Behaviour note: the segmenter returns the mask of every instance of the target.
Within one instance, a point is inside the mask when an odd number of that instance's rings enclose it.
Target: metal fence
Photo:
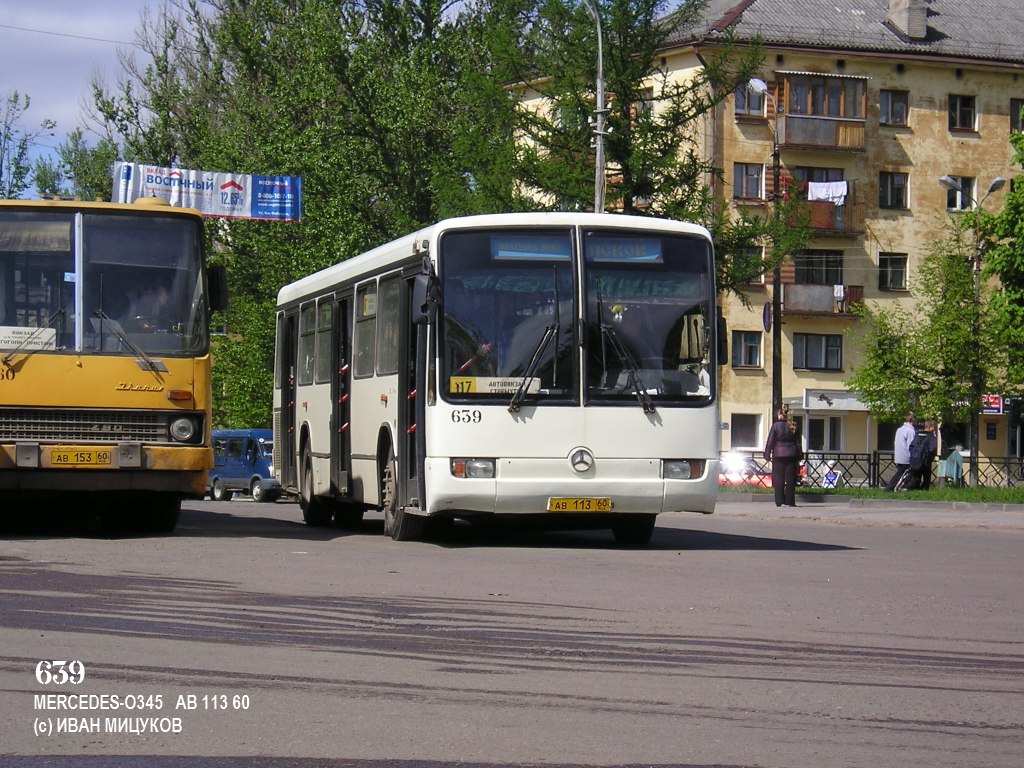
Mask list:
[[[896,470],[892,451],[876,451],[871,453],[807,452],[800,472],[801,484],[807,487],[828,488],[856,487],[869,488],[884,487]],[[761,451],[729,451],[722,454],[722,470],[719,484],[762,488],[771,488],[771,461],[765,461]],[[978,464],[979,487],[1024,487],[1024,457],[995,457],[981,459]],[[970,458],[965,458],[961,467],[953,467],[953,462],[935,461],[931,468],[933,484],[965,485],[970,472]]]

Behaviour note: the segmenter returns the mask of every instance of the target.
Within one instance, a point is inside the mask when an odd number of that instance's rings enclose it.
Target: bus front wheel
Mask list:
[[[655,526],[656,514],[631,514],[621,516],[612,523],[612,532],[616,542],[620,545],[628,547],[640,547],[648,545],[652,537]]]
[[[389,450],[381,479],[381,499],[384,516],[385,534],[390,536],[394,541],[407,541],[422,538],[425,526],[425,518],[406,513],[401,507],[398,499],[397,464],[393,450]]]

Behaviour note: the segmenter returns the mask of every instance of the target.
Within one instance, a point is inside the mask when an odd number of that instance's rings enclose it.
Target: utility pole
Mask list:
[[[584,5],[595,20],[597,39],[596,113],[594,122],[595,138],[595,173],[594,212],[604,212],[606,176],[605,169],[605,121],[606,115],[604,71],[603,62],[603,36],[601,19],[598,6],[594,0],[582,0]]]

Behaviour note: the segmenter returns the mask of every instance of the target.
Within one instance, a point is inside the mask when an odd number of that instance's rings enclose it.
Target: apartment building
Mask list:
[[[664,54],[662,69],[685,76],[695,58],[731,34],[741,43],[760,38],[766,53],[761,76],[724,103],[705,125],[705,148],[725,176],[714,182],[723,204],[771,216],[776,176],[784,190],[795,180],[811,208],[812,239],[804,251],[789,255],[781,271],[781,392],[800,420],[808,451],[866,452],[891,449],[895,425],[878,424],[844,382],[862,354],[848,330],[859,322],[850,310],[858,302],[911,302],[910,288],[928,243],[940,237],[947,218],[979,204],[995,178],[1016,176],[1009,134],[1020,130],[1024,91],[1024,3],[1012,0],[710,0],[701,28],[682,30]],[[759,449],[771,424],[773,337],[771,330],[773,274],[748,286],[749,308],[733,297],[721,298],[730,331],[731,362],[722,368],[722,441],[724,449]],[[981,418],[980,455],[991,457],[1019,455],[1018,427],[994,391]],[[1005,189],[984,201],[987,211],[1001,208]],[[939,184],[944,175],[957,180],[960,191]]]

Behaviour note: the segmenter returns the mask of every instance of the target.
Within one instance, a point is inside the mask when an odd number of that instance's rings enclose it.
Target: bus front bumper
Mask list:
[[[588,473],[578,474],[567,467],[564,459],[498,459],[494,478],[461,478],[452,476],[449,457],[427,459],[427,514],[487,513],[505,515],[586,512],[584,513],[649,514],[677,511],[713,513],[717,492],[718,460],[707,460],[705,471],[700,477],[686,480],[665,479],[661,475],[661,461],[657,459],[601,459]]]
[[[42,444],[35,441],[0,444],[0,489],[44,491],[153,491],[177,493],[187,498],[202,498],[205,491],[206,473],[212,463],[212,451],[209,447],[181,446],[153,446],[137,443],[73,445]]]

